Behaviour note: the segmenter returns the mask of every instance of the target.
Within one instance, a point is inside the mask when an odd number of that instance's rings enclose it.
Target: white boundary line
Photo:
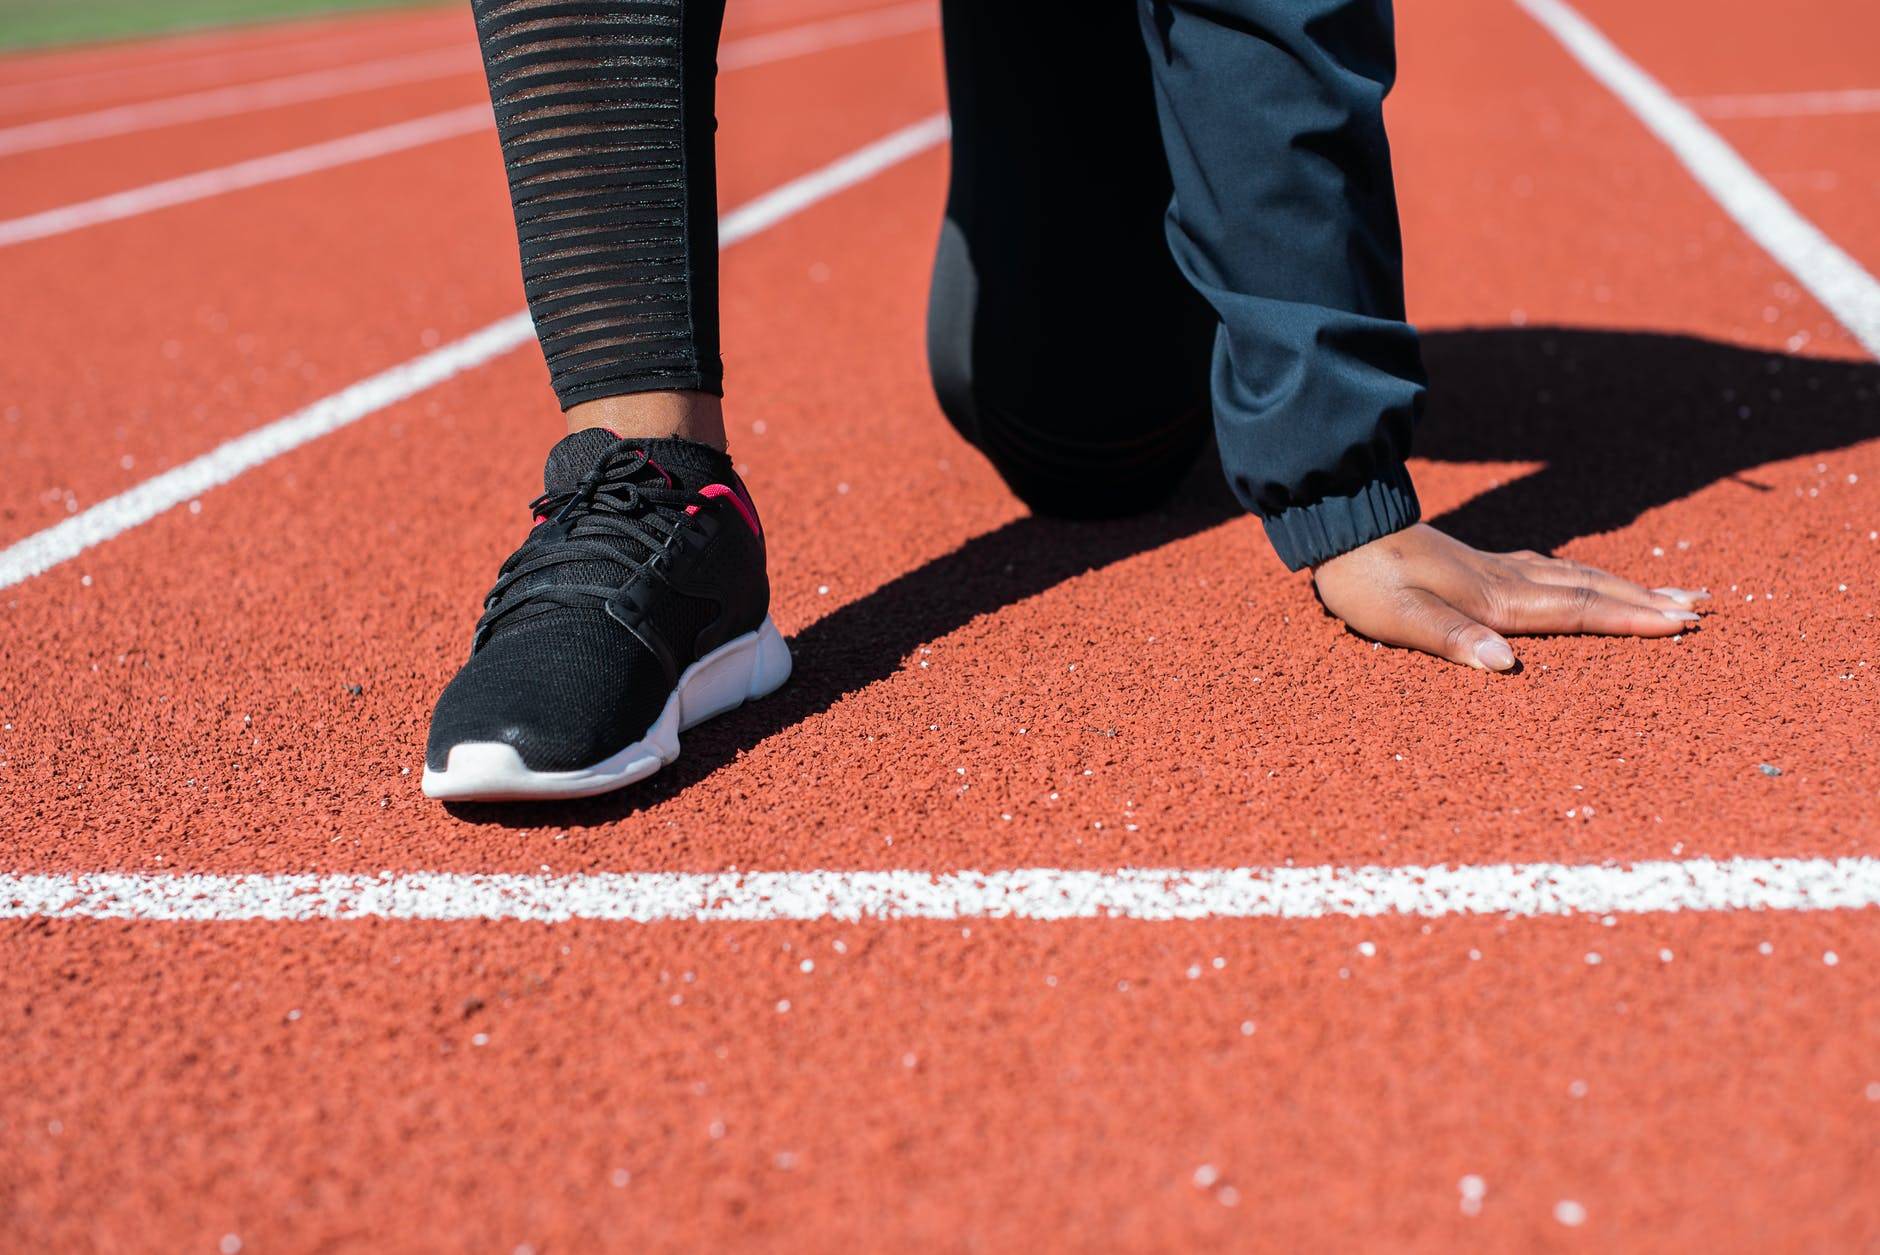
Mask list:
[[[311,69],[306,63],[322,57],[340,57],[376,48],[382,51],[388,42],[385,32],[352,30],[303,37],[236,51],[200,52],[181,49],[186,55],[163,60],[73,71],[53,76],[0,82],[0,109],[41,108],[60,103],[78,103],[99,96],[91,87],[120,94],[141,81],[153,80],[170,89],[182,83],[224,82],[243,73],[294,62]],[[238,26],[219,32],[204,31],[186,37],[193,40],[237,38],[247,32]]]
[[[0,128],[0,156],[321,99],[478,71],[480,64],[473,50],[457,46],[190,93]]]
[[[1880,283],[1803,216],[1716,133],[1563,0],[1515,0],[1600,82],[1610,90],[1666,145],[1691,174],[1748,235],[1793,276],[1875,357],[1880,357]]]
[[[1689,912],[1860,910],[1880,906],[1880,859],[1738,859],[1643,862],[1627,866],[1538,863],[1454,867],[1442,866],[1080,870],[1033,868],[989,872],[813,871],[750,873],[623,873],[564,876],[420,873],[357,875],[0,874],[0,918],[227,922],[340,920],[727,921],[1010,918],[1036,920],[1107,918],[1150,920],[1494,915],[1515,917]]]
[[[488,103],[454,109],[306,146],[162,181],[0,222],[0,247],[37,240],[368,159],[484,130],[494,125]]]
[[[385,87],[481,72],[481,63],[473,46],[460,45],[229,86],[0,128],[0,156],[368,91]],[[916,1],[725,42],[718,53],[720,70],[746,68],[931,28],[938,23],[937,10],[931,0]]]
[[[222,445],[0,551],[0,589],[17,584],[161,514],[260,465],[513,349],[533,336],[528,313],[519,311],[459,340],[380,373]],[[721,216],[719,225],[721,247],[732,245],[943,142],[949,132],[946,115],[937,114],[883,137],[830,164],[784,184]]]
[[[1829,115],[1880,111],[1880,89],[1844,89],[1775,93],[1726,95],[1686,98],[1685,103],[1698,113],[1714,118],[1763,118]]]

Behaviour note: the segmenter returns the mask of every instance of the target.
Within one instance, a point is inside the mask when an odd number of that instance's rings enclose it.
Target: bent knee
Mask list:
[[[978,400],[966,419],[950,414],[956,426],[984,454],[1012,490],[1037,514],[1073,518],[1113,517],[1148,510],[1168,497],[1192,466],[1208,440],[1211,413],[1204,399],[1149,423],[1142,412],[1134,413],[1128,426],[1093,422],[1089,411],[1036,407],[1021,411]]]

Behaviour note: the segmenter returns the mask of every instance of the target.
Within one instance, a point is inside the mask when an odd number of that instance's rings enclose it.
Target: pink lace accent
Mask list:
[[[715,483],[707,485],[700,489],[700,495],[709,498],[728,498],[755,535],[761,539],[763,535],[754,507],[743,494],[726,485]]]

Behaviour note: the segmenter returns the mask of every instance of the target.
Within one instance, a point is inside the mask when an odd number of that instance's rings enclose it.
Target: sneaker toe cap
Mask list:
[[[663,707],[670,691],[663,669],[638,642],[616,630],[594,641],[585,634],[563,635],[553,649],[535,648],[516,637],[500,637],[474,656],[442,692],[432,718],[425,761],[432,770],[445,770],[452,747],[468,743],[502,743],[513,747],[532,771],[572,771],[597,764],[644,737]]]

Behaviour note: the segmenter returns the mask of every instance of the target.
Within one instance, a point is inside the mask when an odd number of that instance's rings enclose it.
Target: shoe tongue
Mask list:
[[[570,434],[552,448],[544,468],[544,486],[549,494],[573,491],[598,462],[622,443],[644,450],[651,462],[664,471],[678,487],[694,492],[708,484],[737,482],[729,457],[712,447],[677,438],[624,440],[606,429],[590,428]],[[524,597],[533,590],[556,584],[586,584],[606,587],[619,583],[623,569],[615,562],[598,559],[557,563],[519,581],[511,595]],[[651,557],[647,544],[632,536],[615,534],[606,539],[626,557],[637,563]],[[541,613],[561,614],[569,612],[565,606],[541,611],[525,609],[513,623],[520,624]],[[634,482],[657,482],[658,472],[648,469],[635,473]],[[582,532],[582,523],[576,522],[576,535]]]
[[[724,453],[709,446],[675,437],[643,439],[630,437],[623,442],[644,450],[651,461],[664,470],[678,486],[693,491],[713,482],[731,482],[732,464]],[[573,490],[604,456],[624,440],[604,428],[587,428],[567,436],[552,448],[544,469],[544,488],[550,494]]]
[[[639,440],[630,442],[645,450],[651,461],[668,473],[677,486],[693,492],[709,484],[733,482],[735,474],[730,460],[725,453],[710,446],[676,437]]]
[[[621,439],[613,433],[601,428],[586,428],[569,435],[556,444],[550,452],[544,468],[544,489],[549,494],[571,491],[581,480]]]

